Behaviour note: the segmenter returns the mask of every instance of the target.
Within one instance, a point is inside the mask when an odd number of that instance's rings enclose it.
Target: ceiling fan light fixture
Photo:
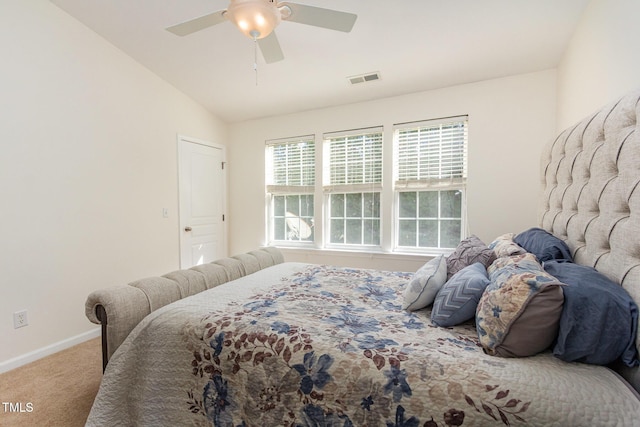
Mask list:
[[[233,23],[248,37],[252,39],[261,39],[267,37],[280,22],[281,15],[274,1],[268,0],[232,0],[224,16]]]

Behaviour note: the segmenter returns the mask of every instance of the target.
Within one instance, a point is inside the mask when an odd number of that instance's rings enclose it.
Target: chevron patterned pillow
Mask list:
[[[445,283],[436,296],[433,306],[431,317],[432,323],[438,326],[445,327],[454,326],[464,322],[475,317],[476,308],[482,294],[489,283],[490,283],[485,266],[481,263],[477,262],[466,267],[454,274],[449,281]]]

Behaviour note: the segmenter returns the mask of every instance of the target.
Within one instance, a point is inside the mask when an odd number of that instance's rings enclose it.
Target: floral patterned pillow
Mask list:
[[[504,357],[514,357],[531,356],[547,349],[556,339],[564,301],[564,297],[561,284],[556,278],[545,272],[532,253],[499,258],[489,268],[489,277],[491,281],[481,298],[476,311],[476,324],[480,341],[487,354]]]
[[[439,255],[429,261],[416,272],[407,286],[404,291],[402,308],[409,311],[414,311],[428,306],[433,303],[437,293],[444,284],[447,276],[446,261],[444,255]]]
[[[488,247],[493,250],[498,258],[504,257],[508,257],[522,254],[526,253],[526,250],[514,242],[515,233],[506,233],[496,238]]]

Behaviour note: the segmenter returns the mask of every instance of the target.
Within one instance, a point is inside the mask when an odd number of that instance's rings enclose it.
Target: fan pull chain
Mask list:
[[[258,74],[257,55],[257,47],[258,49],[257,42],[257,35],[252,32],[254,43],[254,61],[253,68],[255,72],[255,81],[257,87],[258,85]]]
[[[257,55],[257,41],[255,41],[254,44],[254,61],[255,81],[257,87],[258,85],[258,74]]]

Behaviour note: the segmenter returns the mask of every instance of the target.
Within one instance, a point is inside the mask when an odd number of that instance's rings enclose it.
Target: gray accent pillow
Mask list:
[[[479,261],[486,269],[496,259],[496,255],[494,251],[487,246],[484,242],[475,235],[472,235],[461,241],[452,254],[447,257],[447,280],[451,279],[453,275],[464,268]]]
[[[409,311],[414,311],[428,306],[432,304],[438,291],[445,284],[447,273],[447,267],[444,255],[439,255],[429,261],[416,272],[407,286],[404,291],[402,308]]]

